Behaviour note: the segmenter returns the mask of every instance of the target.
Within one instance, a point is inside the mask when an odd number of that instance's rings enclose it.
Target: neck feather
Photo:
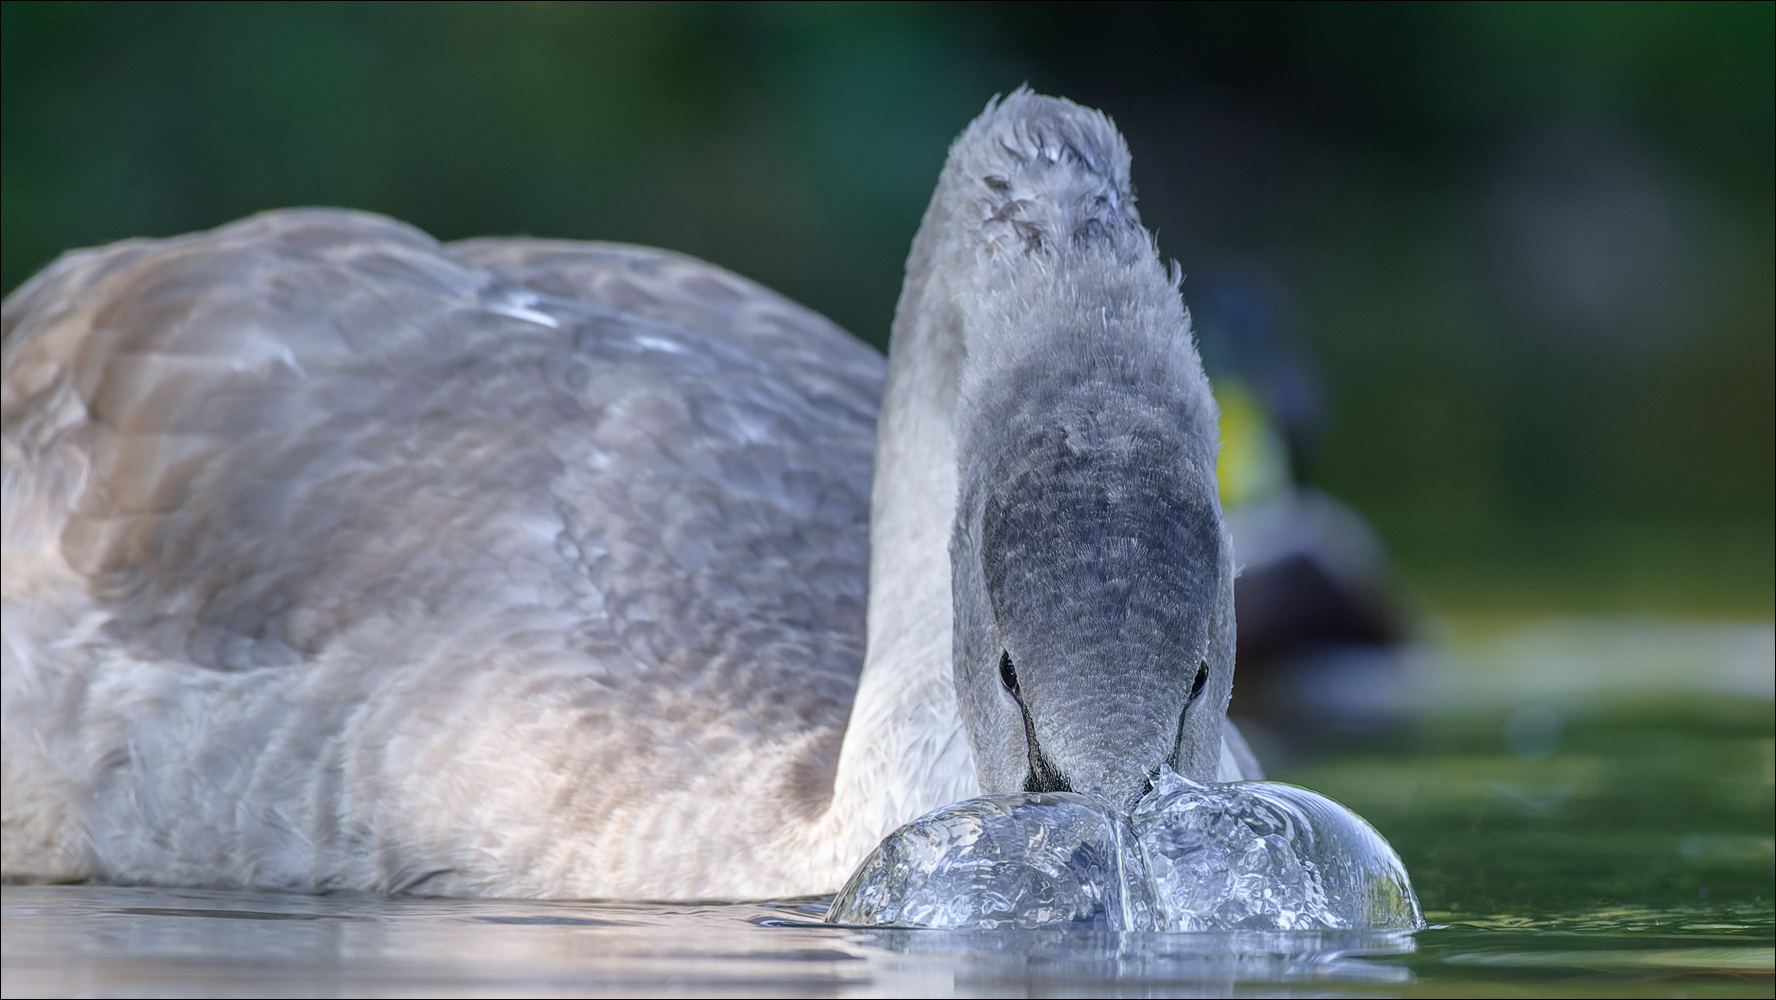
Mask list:
[[[887,379],[880,416],[873,487],[866,660],[839,759],[830,808],[808,829],[808,855],[833,889],[871,848],[895,828],[941,805],[979,794],[980,784],[958,709],[953,662],[952,531],[958,503],[958,413],[966,414],[970,387],[1023,352],[1005,302],[1029,297],[1010,285],[1043,284],[1064,297],[1071,282],[1051,268],[1060,243],[1106,244],[1111,257],[1141,256],[1176,309],[1176,292],[1160,272],[1145,231],[1140,229],[1129,194],[1127,149],[1106,118],[1073,105],[1020,92],[991,106],[955,142],[912,249],[892,331]]]
[[[866,658],[838,763],[831,806],[818,823],[816,856],[826,859],[841,880],[888,832],[938,806],[980,794],[973,761],[958,713],[952,668],[952,606],[949,543],[956,505],[957,471],[954,424],[964,351],[968,284],[974,281],[967,243],[975,208],[962,194],[954,150],[913,244],[891,334],[887,380],[879,419],[871,507],[871,546]]]

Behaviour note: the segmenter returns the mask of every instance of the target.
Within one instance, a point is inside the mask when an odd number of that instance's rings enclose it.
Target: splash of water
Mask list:
[[[1419,929],[1425,924],[1403,863],[1383,838],[1355,813],[1329,798],[1296,786],[1271,782],[1198,784],[1164,769],[1127,816],[1096,799],[1072,792],[987,796],[940,808],[893,833],[866,859],[833,903],[826,919],[841,924],[990,929],[1068,925],[1108,931]]]

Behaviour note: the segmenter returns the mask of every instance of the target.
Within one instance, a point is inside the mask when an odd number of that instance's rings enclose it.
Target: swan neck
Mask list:
[[[949,185],[940,182],[912,248],[892,330],[887,377],[879,419],[871,508],[871,548],[866,658],[840,757],[824,836],[840,880],[889,832],[935,808],[980,793],[974,765],[958,712],[952,666],[952,607],[949,544],[958,490],[954,424],[963,351],[964,312],[955,286],[968,275],[954,267],[968,234],[956,231],[955,199],[946,196]]]

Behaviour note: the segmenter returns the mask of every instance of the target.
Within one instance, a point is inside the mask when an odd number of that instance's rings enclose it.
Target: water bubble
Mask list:
[[[1404,866],[1385,840],[1350,809],[1307,789],[1269,781],[1200,785],[1164,769],[1129,816],[1120,815],[1096,799],[1070,793],[988,796],[944,807],[896,831],[866,860],[829,908],[828,921],[851,924],[965,928],[1079,926],[1111,931],[1420,929],[1424,922]]]
[[[1127,930],[1151,926],[1153,903],[1145,871],[1130,873],[1126,866],[1141,863],[1126,822],[1087,797],[1069,792],[979,797],[941,808],[891,834],[863,863],[831,906],[827,920],[840,923],[951,928],[1030,928],[1068,924],[1099,930]]]

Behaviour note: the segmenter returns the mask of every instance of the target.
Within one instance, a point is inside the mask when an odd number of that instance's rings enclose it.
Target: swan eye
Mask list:
[[[1019,694],[1018,678],[1013,664],[1008,652],[1003,652],[999,667],[1000,678],[1006,689],[1015,695]]]
[[[1189,699],[1192,703],[1200,696],[1205,687],[1209,674],[1209,667],[1205,660],[1201,665],[1194,681]]]

